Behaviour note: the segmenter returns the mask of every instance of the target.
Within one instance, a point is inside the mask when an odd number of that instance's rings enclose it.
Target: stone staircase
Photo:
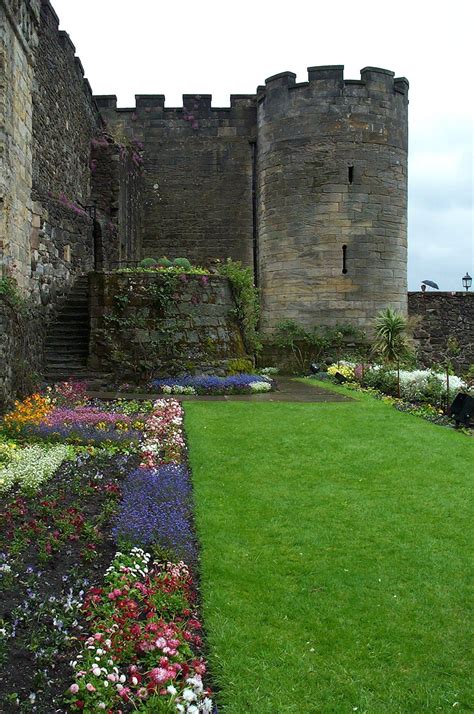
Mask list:
[[[78,277],[59,310],[54,321],[50,326],[47,334],[45,346],[45,379],[49,382],[61,381],[72,377],[82,379],[86,379],[94,375],[87,369],[87,363],[89,347],[89,315],[88,292],[88,276],[84,275]]]

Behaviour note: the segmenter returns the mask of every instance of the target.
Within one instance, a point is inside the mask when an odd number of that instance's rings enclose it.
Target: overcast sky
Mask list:
[[[474,277],[473,184],[473,142],[474,104],[472,86],[474,1],[404,0],[394,3],[372,0],[325,2],[321,0],[236,0],[232,2],[221,0],[166,0],[52,0],[63,29],[69,32],[95,94],[117,94],[120,106],[134,106],[134,94],[166,94],[166,106],[182,106],[182,93],[211,93],[214,106],[228,106],[230,93],[251,93],[269,76],[287,70],[296,72],[298,81],[306,81],[308,65],[345,64],[345,78],[358,79],[363,66],[378,66],[407,77],[410,83],[409,216],[409,289],[416,290],[424,278],[436,281],[442,290],[459,290],[466,270]]]

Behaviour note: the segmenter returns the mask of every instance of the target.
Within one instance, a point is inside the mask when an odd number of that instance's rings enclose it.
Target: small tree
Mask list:
[[[389,365],[396,365],[397,371],[397,394],[400,399],[400,361],[409,354],[406,332],[407,322],[404,316],[400,313],[389,307],[385,310],[380,312],[375,321],[375,327],[376,333],[374,345],[374,349],[381,357],[384,362]]]
[[[289,319],[278,323],[275,338],[275,342],[278,347],[283,348],[291,353],[294,363],[298,372],[304,373],[308,368],[311,361],[320,359],[328,348],[329,342],[327,336],[319,331],[318,328],[308,329],[292,320]]]
[[[460,348],[457,340],[453,337],[449,337],[447,343],[445,355],[446,361],[445,360],[446,378],[446,412],[448,412],[450,405],[450,386],[449,377],[452,370],[452,359],[456,357],[460,352]]]

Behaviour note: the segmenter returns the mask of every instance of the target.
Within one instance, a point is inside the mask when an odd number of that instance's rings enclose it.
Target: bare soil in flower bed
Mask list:
[[[111,537],[111,521],[117,510],[121,493],[120,484],[126,471],[135,465],[136,457],[118,456],[84,457],[63,464],[52,479],[43,485],[40,492],[28,495],[15,490],[4,495],[0,512],[0,565],[5,565],[0,583],[0,627],[4,634],[0,639],[0,712],[34,711],[43,714],[68,711],[60,702],[71,681],[70,661],[81,647],[78,638],[87,633],[87,627],[80,614],[81,601],[88,588],[100,583],[117,549]]]

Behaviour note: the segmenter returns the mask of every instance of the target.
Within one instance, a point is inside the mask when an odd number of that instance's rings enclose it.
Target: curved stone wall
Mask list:
[[[305,325],[347,323],[363,328],[368,327],[378,311],[390,305],[406,314],[407,304],[406,291],[407,129],[408,81],[394,78],[393,72],[375,68],[364,68],[360,80],[344,81],[342,66],[309,68],[309,81],[297,85],[294,74],[287,72],[268,79],[265,87],[259,88],[258,131],[258,229],[260,286],[262,291],[262,330],[268,335],[281,319],[294,319]]]

